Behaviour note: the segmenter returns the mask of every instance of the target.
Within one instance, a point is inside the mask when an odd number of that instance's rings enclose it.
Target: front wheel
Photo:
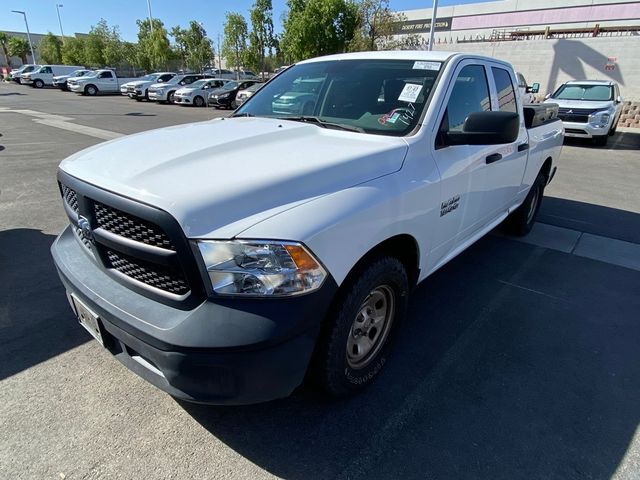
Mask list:
[[[199,96],[196,96],[193,101],[193,104],[197,107],[201,107],[205,106],[205,103],[203,98]]]
[[[394,257],[380,257],[364,268],[358,277],[347,285],[327,321],[317,347],[315,361],[316,377],[322,387],[331,395],[336,397],[345,396],[363,389],[374,381],[387,361],[394,333],[404,317],[408,301],[408,278],[403,264]]]
[[[510,233],[517,236],[526,236],[531,230],[535,222],[542,200],[544,193],[544,188],[546,184],[546,177],[541,171],[538,175],[524,201],[505,221],[505,225]]]
[[[88,85],[85,89],[85,94],[90,95],[88,96],[93,96],[97,95],[98,91],[97,87],[96,87],[93,85]]]
[[[43,88],[44,86],[44,82],[41,80],[38,79],[34,81],[34,87],[37,88]]]

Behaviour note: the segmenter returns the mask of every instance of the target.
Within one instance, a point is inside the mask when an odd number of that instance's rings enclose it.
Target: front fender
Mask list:
[[[412,236],[420,247],[420,268],[424,265],[428,252],[423,246],[430,245],[431,229],[425,228],[437,219],[438,192],[436,184],[428,182],[408,182],[401,171],[318,198],[271,217],[243,231],[237,238],[260,238],[299,241],[305,243],[329,271],[338,285],[342,284],[347,275],[359,260],[377,245],[394,236],[404,234]]]

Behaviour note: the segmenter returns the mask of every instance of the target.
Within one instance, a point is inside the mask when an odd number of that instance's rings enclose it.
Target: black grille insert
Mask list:
[[[97,225],[110,232],[135,241],[162,248],[175,251],[175,247],[167,235],[161,228],[154,224],[114,208],[110,207],[99,202],[95,202],[95,217]]]
[[[59,184],[61,188],[63,197],[68,206],[75,212],[78,213],[78,207],[77,196],[76,192],[72,189],[63,184]]]
[[[155,264],[131,257],[122,253],[107,249],[106,253],[111,267],[117,271],[133,279],[158,289],[178,295],[184,295],[190,292],[189,286],[184,276],[180,270]]]

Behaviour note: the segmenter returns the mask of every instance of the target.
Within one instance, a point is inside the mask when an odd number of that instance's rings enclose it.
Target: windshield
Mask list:
[[[34,71],[36,67],[34,66],[28,66],[21,70],[21,73],[28,73]]]
[[[144,76],[137,79],[139,81],[151,81],[156,80],[159,76],[159,74],[148,74]]]
[[[219,88],[222,90],[232,90],[238,87],[238,82],[232,81],[225,83],[224,85]]]
[[[260,88],[264,85],[260,83],[256,83],[246,88],[244,91],[253,92],[253,93],[260,89]]]
[[[299,64],[283,72],[264,86],[236,111],[236,116],[247,115],[298,120],[313,118],[318,125],[344,127],[367,133],[398,136],[405,135],[416,126],[425,107],[441,66],[440,62],[401,60],[367,60],[324,61]]]
[[[606,85],[591,85],[572,84],[561,86],[552,96],[552,98],[564,100],[604,101],[613,100],[613,90],[612,86]]]
[[[189,88],[200,88],[206,84],[209,80],[207,79],[201,79],[194,82],[189,85]]]

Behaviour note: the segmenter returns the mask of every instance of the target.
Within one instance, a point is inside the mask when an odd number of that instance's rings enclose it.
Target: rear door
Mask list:
[[[518,113],[520,117],[520,127],[518,137],[514,143],[493,146],[492,156],[493,162],[487,164],[486,171],[486,184],[485,201],[494,209],[488,214],[492,217],[497,217],[514,204],[522,183],[528,157],[528,135],[523,121],[522,100],[516,93],[517,80],[512,71],[503,65],[491,63],[489,70],[492,95],[492,109],[494,110]]]

